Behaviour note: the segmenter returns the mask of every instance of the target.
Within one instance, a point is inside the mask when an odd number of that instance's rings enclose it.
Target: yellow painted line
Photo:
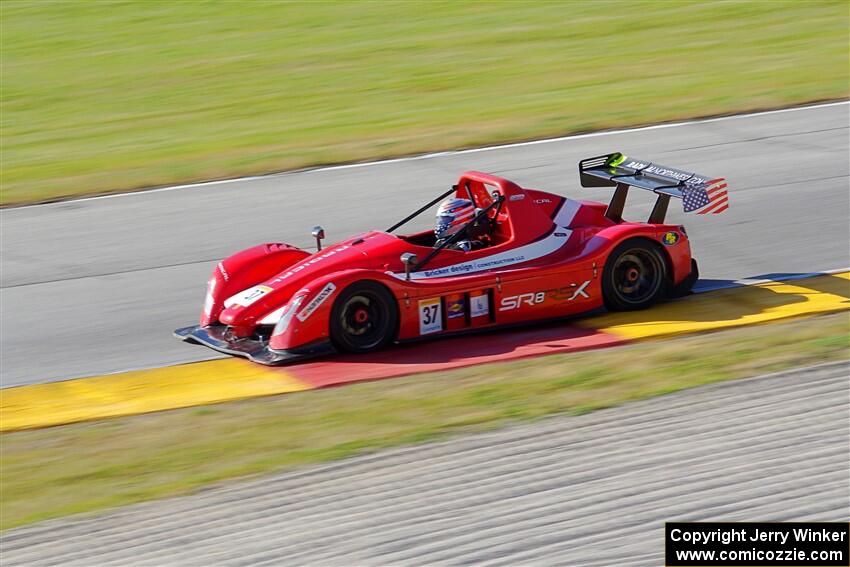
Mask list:
[[[242,360],[227,359],[128,372],[81,379],[0,389],[0,428],[2,432],[43,427],[120,416],[124,416],[214,403],[245,398],[294,392],[310,389],[309,385],[280,369],[272,369]]]
[[[0,432],[39,428],[63,424],[209,404],[240,399],[308,390],[312,386],[281,369],[273,369],[239,359],[226,359],[58,382],[0,389]],[[771,282],[701,294],[639,312],[608,314],[584,320],[577,324],[633,340],[776,321],[789,318],[850,309],[850,272],[787,282]]]
[[[607,314],[581,321],[579,325],[617,335],[631,340],[705,331],[777,321],[789,318],[846,310],[850,309],[850,272],[783,282],[772,282],[721,290],[703,294],[697,294],[682,300],[656,306],[646,311]]]

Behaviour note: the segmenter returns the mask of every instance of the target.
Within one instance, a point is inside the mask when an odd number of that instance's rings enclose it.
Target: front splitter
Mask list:
[[[202,345],[222,353],[243,357],[255,362],[266,365],[280,365],[333,353],[337,351],[327,339],[314,342],[295,349],[281,350],[274,350],[269,347],[267,342],[249,338],[235,338],[228,336],[226,326],[193,326],[181,328],[174,331],[175,337],[186,342]]]

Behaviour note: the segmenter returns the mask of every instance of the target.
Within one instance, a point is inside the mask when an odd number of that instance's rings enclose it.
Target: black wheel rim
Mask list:
[[[379,297],[369,292],[359,292],[348,298],[340,311],[339,322],[343,340],[358,349],[367,349],[378,345],[383,339],[387,330],[389,319],[389,313],[387,307]]]
[[[650,251],[638,248],[626,251],[617,258],[612,271],[613,289],[621,301],[630,304],[641,304],[653,298],[658,291],[662,283],[662,268],[660,259]]]

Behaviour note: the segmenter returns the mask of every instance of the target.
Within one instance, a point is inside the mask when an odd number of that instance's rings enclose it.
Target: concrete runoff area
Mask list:
[[[664,521],[850,521],[850,386],[847,361],[750,379],[707,386],[575,417],[557,417],[442,442],[392,450],[203,491],[195,495],[132,506],[102,515],[64,518],[2,533],[3,565],[164,565],[260,565],[264,564],[379,565],[532,564],[609,565],[657,565],[663,562]]]
[[[283,241],[311,248],[310,227],[322,223],[330,242],[368,229],[385,228],[452,184],[463,170],[476,169],[504,176],[519,183],[576,198],[608,200],[608,189],[581,189],[576,166],[580,158],[615,151],[729,179],[731,209],[712,218],[685,214],[671,206],[670,221],[686,223],[704,279],[711,280],[838,269],[850,265],[848,212],[848,121],[850,105],[835,104],[826,106],[546,142],[353,167],[329,168],[172,190],[66,202],[2,210],[0,297],[4,307],[0,345],[4,354],[3,387],[213,358],[211,351],[175,341],[170,331],[198,320],[206,279],[218,259],[258,242]],[[654,201],[647,195],[635,194],[625,217],[646,219]],[[425,226],[432,220],[424,216],[418,226]]]

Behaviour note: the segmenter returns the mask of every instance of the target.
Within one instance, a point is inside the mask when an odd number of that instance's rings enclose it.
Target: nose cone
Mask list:
[[[228,299],[218,320],[223,324],[240,328],[252,329],[266,316],[284,306],[298,290],[309,287],[310,283],[316,278],[332,272],[346,269],[369,268],[369,258],[367,247],[344,242],[307,257],[260,284],[244,290]]]

